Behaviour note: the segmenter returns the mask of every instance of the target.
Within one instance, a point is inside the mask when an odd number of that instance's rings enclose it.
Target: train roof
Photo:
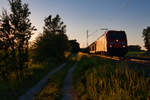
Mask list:
[[[88,47],[94,44],[95,44],[96,41],[95,41],[91,43]]]
[[[109,32],[124,32],[126,31],[120,30],[121,31],[113,30],[109,30],[108,32],[107,30],[107,34]]]
[[[99,37],[96,41],[106,34],[108,34],[108,32],[117,32],[115,31],[120,32],[126,32],[122,30],[119,31],[115,30],[109,30],[107,31]]]
[[[122,30],[118,31],[119,30],[107,30],[109,31],[105,31],[104,34],[103,34],[99,37],[98,37],[96,41],[92,42],[88,47],[92,45],[99,39],[103,36],[107,34],[109,33],[107,32],[117,32],[115,31],[120,32],[126,32]]]

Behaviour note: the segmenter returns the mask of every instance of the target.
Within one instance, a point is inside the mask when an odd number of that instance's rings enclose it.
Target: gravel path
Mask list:
[[[72,92],[72,74],[74,70],[74,68],[75,68],[77,63],[75,63],[69,70],[67,75],[64,81],[63,90],[62,89],[63,95],[63,96],[62,100],[74,100],[74,96]]]
[[[67,64],[63,64],[61,65],[54,70],[49,73],[47,74],[49,75],[47,75],[41,80],[32,88],[23,95],[18,98],[20,100],[31,100],[35,97],[34,96],[38,94],[45,85],[47,82],[49,78],[49,77],[62,68]]]

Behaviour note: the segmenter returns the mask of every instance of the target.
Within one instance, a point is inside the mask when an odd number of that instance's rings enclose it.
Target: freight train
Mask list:
[[[127,46],[127,39],[125,31],[118,31],[114,30],[110,30],[106,32],[94,42],[88,46],[89,53],[91,54],[95,53],[93,54],[103,54],[111,56],[116,56],[121,57],[125,56],[125,55],[127,52],[128,51]]]

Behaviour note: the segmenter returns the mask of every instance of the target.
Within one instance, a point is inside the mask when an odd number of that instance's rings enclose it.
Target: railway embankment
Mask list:
[[[73,76],[73,83],[74,89],[76,96],[77,100],[97,100],[101,99],[105,100],[114,99],[120,100],[122,99],[131,100],[135,99],[133,100],[149,99],[150,97],[149,92],[150,94],[150,78],[145,76],[145,73],[139,73],[139,70],[136,69],[136,65],[132,66],[135,68],[131,69],[131,65],[125,61],[115,61],[111,59],[97,57],[95,56],[83,55],[77,65],[77,66],[74,71]]]
[[[131,70],[132,69],[136,70],[140,72],[144,72],[145,74],[145,76],[150,76],[150,69],[149,65],[150,67],[150,62],[149,58],[143,58],[139,57],[141,58],[135,57],[129,57],[125,56],[127,57],[121,57],[113,56],[99,55],[95,54],[91,56],[99,57],[99,58],[112,60],[112,62],[117,62],[118,63],[122,62],[128,64],[128,66]]]

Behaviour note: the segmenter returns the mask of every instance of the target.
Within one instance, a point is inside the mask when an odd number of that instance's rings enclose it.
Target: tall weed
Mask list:
[[[128,64],[126,63],[120,63],[114,62],[110,60],[101,59],[96,57],[89,57],[83,56],[79,62],[78,66],[75,70],[74,73],[74,77],[75,81],[74,85],[77,96],[77,99],[82,100],[130,100],[134,99],[139,100],[149,100],[150,98],[150,78],[146,78],[144,74],[139,74],[137,71],[129,69]]]

